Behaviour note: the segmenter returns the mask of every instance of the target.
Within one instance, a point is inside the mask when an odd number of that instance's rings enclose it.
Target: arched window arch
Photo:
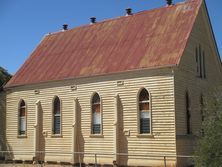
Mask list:
[[[21,135],[26,135],[27,131],[27,122],[26,124],[27,120],[27,109],[26,104],[24,100],[21,100],[19,104],[18,120],[18,134]]]
[[[150,134],[151,132],[151,110],[150,99],[150,95],[147,89],[143,88],[139,91],[138,97],[138,101],[139,115],[139,133],[142,134]]]
[[[53,134],[58,135],[56,134],[61,134],[61,102],[58,96],[55,96],[53,102]]]
[[[92,122],[91,133],[94,134],[101,134],[102,128],[101,124],[102,120],[101,115],[101,99],[98,93],[94,93],[92,97],[91,105],[92,111]]]
[[[190,101],[189,94],[186,90],[185,100],[186,106],[186,126],[187,134],[191,134],[191,121],[190,118],[191,120],[190,106]]]

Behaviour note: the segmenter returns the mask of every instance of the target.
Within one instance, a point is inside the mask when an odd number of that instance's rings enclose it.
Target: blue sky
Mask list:
[[[89,23],[89,17],[95,16],[98,21],[111,18],[114,18],[125,14],[125,8],[131,7],[135,13],[143,10],[147,10],[163,6],[165,5],[165,0],[0,0],[0,66],[8,70],[9,73],[14,74],[24,62],[43,38],[45,34],[61,30],[63,24],[66,23],[72,28]],[[207,5],[216,40],[220,55],[222,55],[222,0],[206,0]],[[184,0],[174,0],[174,3],[180,2]]]

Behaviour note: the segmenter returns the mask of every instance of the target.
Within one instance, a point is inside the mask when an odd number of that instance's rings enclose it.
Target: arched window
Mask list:
[[[204,113],[204,101],[202,93],[200,96],[200,107],[201,121],[201,133],[203,137],[204,135],[204,130],[202,126],[203,126],[204,118],[205,120]]]
[[[140,91],[139,96],[139,128],[140,126],[139,131],[139,133],[142,134],[147,134],[151,133],[151,115],[150,100],[150,96],[148,91],[144,88]]]
[[[202,93],[200,96],[200,110],[201,118],[201,122],[205,121],[204,120],[204,101]]]
[[[57,95],[54,99],[53,104],[53,134],[61,134],[61,104],[60,100],[58,96]]]
[[[185,104],[186,102],[186,124],[187,134],[191,134],[191,125],[190,121],[191,117],[190,110],[190,101],[188,92],[186,92],[185,102],[186,100]]]
[[[90,133],[95,134],[101,134],[101,101],[100,97],[98,93],[95,93],[92,98],[92,105],[91,103],[92,107],[92,126],[91,130],[92,132]]]
[[[198,48],[197,46],[195,50],[196,64],[196,68],[197,76],[201,78],[206,78],[206,68],[205,57],[205,53],[203,49],[202,50],[200,43]]]
[[[26,111],[26,105],[24,100],[21,100],[19,106],[19,111],[18,116],[19,114],[19,118],[18,122],[19,120],[18,131],[19,135],[26,135],[26,128],[27,130],[26,124],[27,126],[26,121],[26,114],[27,116]]]

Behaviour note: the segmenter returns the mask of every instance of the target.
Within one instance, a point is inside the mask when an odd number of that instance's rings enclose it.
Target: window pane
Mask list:
[[[150,118],[150,112],[145,111],[141,111],[140,114],[140,118]]]
[[[54,100],[54,114],[59,114],[60,112],[60,101],[58,97],[57,96]]]
[[[92,104],[95,104],[100,103],[100,98],[97,92],[96,95],[95,93],[92,100]]]
[[[139,99],[140,103],[141,101],[145,101],[149,100],[149,94],[147,90],[146,89],[142,89],[141,93],[140,91]]]
[[[54,116],[54,134],[60,134],[60,116]]]
[[[94,104],[92,107],[92,111],[95,112],[100,112],[100,104]]]
[[[150,133],[150,118],[141,118],[140,121],[140,133],[142,134],[146,133]]]
[[[139,106],[139,110],[149,110],[149,102],[145,103],[140,103]]]
[[[26,118],[24,117],[20,117],[19,124],[19,131],[20,133],[18,134],[25,134],[26,128]]]
[[[19,116],[22,117],[20,116],[25,116],[25,108],[20,108],[20,111]]]
[[[150,133],[150,112],[140,112],[140,133]]]
[[[100,124],[93,124],[93,134],[100,134]]]
[[[100,113],[98,112],[94,112],[93,115],[93,124],[101,124],[101,120]]]
[[[25,103],[23,99],[20,104],[20,108],[24,108],[25,107]]]

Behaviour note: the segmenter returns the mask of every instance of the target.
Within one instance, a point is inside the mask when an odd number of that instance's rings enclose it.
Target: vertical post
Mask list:
[[[71,149],[72,155],[72,162],[74,165],[75,161],[75,152],[77,152],[76,137],[77,139],[77,103],[78,99],[76,98],[74,99],[73,110],[73,117],[72,132],[72,151]]]
[[[164,167],[166,167],[166,156],[164,156]]]
[[[114,148],[113,146],[114,150],[113,150],[114,152],[114,157],[113,157],[115,162],[118,164],[118,155],[117,157],[118,149],[118,104],[119,96],[117,93],[114,98],[114,110],[115,108],[114,113],[114,118],[113,129],[114,127],[113,132],[113,138]]]
[[[35,119],[34,130],[34,134],[33,138],[34,142],[33,141],[34,145],[34,151],[33,149],[34,153],[33,157],[36,157],[35,160],[37,157],[36,158],[37,155],[36,151],[37,151],[38,144],[37,137],[39,136],[38,132],[39,134],[38,129],[38,122],[39,108],[40,101],[39,100],[36,102],[35,111]]]

